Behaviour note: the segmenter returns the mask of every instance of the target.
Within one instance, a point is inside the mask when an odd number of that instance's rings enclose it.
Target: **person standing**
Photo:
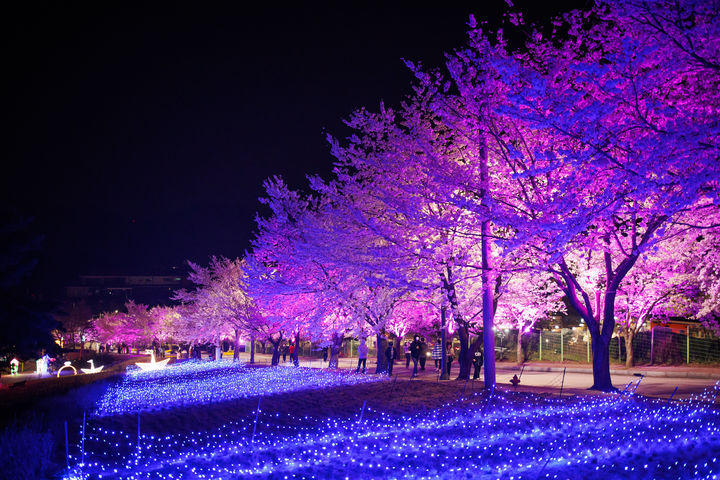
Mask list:
[[[322,348],[322,354],[323,362],[327,362],[328,354],[328,347],[326,346]]]
[[[411,358],[410,351],[409,342],[405,342],[404,347],[404,351],[406,362],[406,369],[410,367],[409,366]]]
[[[415,336],[413,341],[410,346],[410,352],[414,367],[411,378],[417,376],[420,351],[420,345],[421,345],[420,341],[419,336]]]
[[[474,353],[472,361],[474,367],[474,371],[473,380],[475,380],[479,378],[481,368],[484,362],[482,350],[478,349]]]
[[[368,352],[368,347],[364,338],[360,340],[360,344],[358,347],[358,363],[356,373],[359,373],[361,364],[362,364],[362,372],[364,375],[366,368],[366,364]]]
[[[432,350],[431,357],[434,361],[436,371],[439,371],[441,367],[442,357],[442,345],[440,340],[438,339],[434,345]]]
[[[449,376],[451,373],[451,368],[454,358],[453,354],[454,354],[451,342],[447,342],[446,351],[446,355],[447,371]]]
[[[395,349],[392,342],[388,342],[388,346],[385,351],[385,355],[388,363],[388,376],[392,376],[393,365],[396,355]]]
[[[286,362],[286,358],[288,353],[288,347],[287,343],[283,342],[282,349],[283,362]]]
[[[423,336],[420,340],[419,363],[420,361],[420,370],[423,371],[425,370],[425,366],[427,358],[427,348],[428,350],[427,344],[424,337]]]
[[[296,348],[294,344],[292,343],[291,343],[288,348],[288,352],[292,360],[294,358],[295,348]]]

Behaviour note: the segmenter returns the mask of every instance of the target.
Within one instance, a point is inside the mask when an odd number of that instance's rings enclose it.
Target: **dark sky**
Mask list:
[[[63,286],[82,273],[164,273],[188,259],[205,264],[211,255],[241,256],[251,238],[263,180],[277,173],[295,187],[303,187],[305,173],[328,175],[332,162],[323,132],[346,135],[341,120],[359,106],[375,109],[381,100],[393,105],[409,92],[412,78],[400,58],[440,65],[444,52],[463,45],[468,14],[494,22],[508,7],[498,0],[423,6],[418,2],[369,7],[363,2],[336,2],[334,7],[315,7],[302,1],[289,8],[273,1],[249,8],[242,2],[197,2],[193,4],[146,2],[7,2],[2,8],[7,54],[4,63],[6,119],[10,122],[0,184],[3,205],[35,218],[34,229],[46,236],[35,278],[43,285]],[[526,13],[531,2],[515,2]],[[545,6],[539,17],[558,11]]]

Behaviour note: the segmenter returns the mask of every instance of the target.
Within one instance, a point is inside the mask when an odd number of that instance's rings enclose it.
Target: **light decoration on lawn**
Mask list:
[[[306,368],[285,367],[267,368],[248,367],[243,363],[217,362],[190,362],[177,363],[163,370],[151,372],[136,370],[128,373],[121,382],[109,388],[100,400],[95,414],[101,416],[220,402],[261,395],[267,395],[314,388],[318,389],[384,380],[375,376]]]
[[[65,369],[72,369],[73,371],[73,375],[77,375],[77,371],[76,368],[72,365],[70,361],[65,361],[63,367],[60,368],[57,373],[57,377],[59,378],[61,374],[61,372]]]
[[[46,354],[36,361],[36,373],[40,375],[44,375],[48,374],[49,370],[49,364],[50,360],[49,356]]]
[[[96,367],[94,365],[94,359],[93,361],[92,359],[87,362],[90,364],[90,368],[81,368],[81,371],[86,374],[92,374],[101,372],[104,367],[104,365],[103,365]]]
[[[10,362],[10,371],[11,375],[17,375],[18,373],[20,361],[17,358],[13,358]]]
[[[85,464],[75,468],[65,479],[127,479],[344,478],[531,479],[581,478],[585,480],[610,478],[617,479],[716,479],[720,473],[720,410],[709,408],[720,388],[716,383],[715,389],[686,401],[673,403],[624,395],[563,399],[497,392],[489,399],[485,394],[476,394],[432,411],[400,416],[387,414],[369,407],[343,418],[318,418],[263,412],[252,443],[255,410],[216,429],[188,434],[141,436],[139,444],[134,435],[92,425],[85,440]]]
[[[167,365],[171,358],[167,358],[158,362],[156,360],[154,352],[151,352],[151,362],[139,362],[135,364],[139,368],[144,371],[152,371],[164,369]]]

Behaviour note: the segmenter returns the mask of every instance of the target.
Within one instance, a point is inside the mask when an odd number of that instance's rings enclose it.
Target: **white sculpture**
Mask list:
[[[166,367],[168,362],[169,362],[170,358],[167,358],[159,362],[156,362],[154,352],[151,352],[151,362],[139,362],[135,364],[143,371],[150,371],[162,369]]]
[[[104,367],[104,365],[96,367],[94,366],[94,362],[92,359],[87,362],[90,363],[90,368],[81,368],[81,372],[88,374],[99,373]]]

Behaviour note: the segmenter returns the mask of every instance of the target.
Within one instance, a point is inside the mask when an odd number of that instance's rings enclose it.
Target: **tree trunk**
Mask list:
[[[458,359],[459,365],[459,372],[457,380],[468,380],[470,376],[471,366],[471,355],[469,349],[469,330],[467,326],[459,326],[458,330],[458,334],[460,341],[460,350]]]
[[[292,359],[294,366],[299,367],[299,356],[300,338],[300,334],[298,330],[295,334],[295,347],[294,352],[292,356]]]
[[[344,337],[333,332],[332,338],[331,353],[329,361],[328,368],[333,368],[337,369],[339,365],[338,362],[339,354],[344,338]]]
[[[589,390],[597,390],[607,392],[612,392],[617,389],[612,385],[609,364],[609,342],[605,340],[605,336],[600,335],[592,336],[593,366],[593,384]]]
[[[525,358],[524,359],[524,354],[522,346],[522,338],[523,334],[521,329],[518,329],[517,346],[517,364],[521,366],[524,362]]]
[[[386,373],[388,369],[387,361],[384,353],[387,345],[385,340],[379,332],[376,336],[376,357],[377,355],[376,369],[375,373],[378,374]]]
[[[240,338],[240,334],[239,329],[236,328],[234,331],[235,335],[234,347],[233,358],[233,362],[235,362],[239,361],[239,356]]]
[[[222,350],[222,342],[219,336],[218,336],[215,347],[215,361],[221,361],[222,359],[222,355],[223,351]]]
[[[629,327],[625,329],[626,363],[625,361],[626,368],[630,368],[634,366],[635,363],[634,358],[634,353],[632,341],[633,341],[634,333],[632,328]],[[619,338],[618,339],[618,349],[620,347]]]
[[[255,362],[255,338],[254,334],[251,334],[250,341],[250,364],[254,364]]]
[[[491,281],[491,262],[490,225],[488,220],[481,224],[482,264],[483,316],[483,343],[485,352],[484,359],[484,389],[490,389],[494,388],[496,381],[495,354],[494,323],[494,313],[493,294],[494,282]],[[487,169],[487,162],[485,156],[484,168]]]
[[[447,325],[446,324],[446,308],[444,304],[441,308],[441,335],[440,339],[442,356],[441,354],[441,364],[440,380],[449,380],[449,375],[447,371],[446,346]]]
[[[279,348],[282,342],[282,336],[280,336],[277,341],[272,340],[274,339],[269,339],[270,343],[271,343],[273,348],[272,350],[271,365],[276,367],[279,363],[279,359],[280,355]]]

